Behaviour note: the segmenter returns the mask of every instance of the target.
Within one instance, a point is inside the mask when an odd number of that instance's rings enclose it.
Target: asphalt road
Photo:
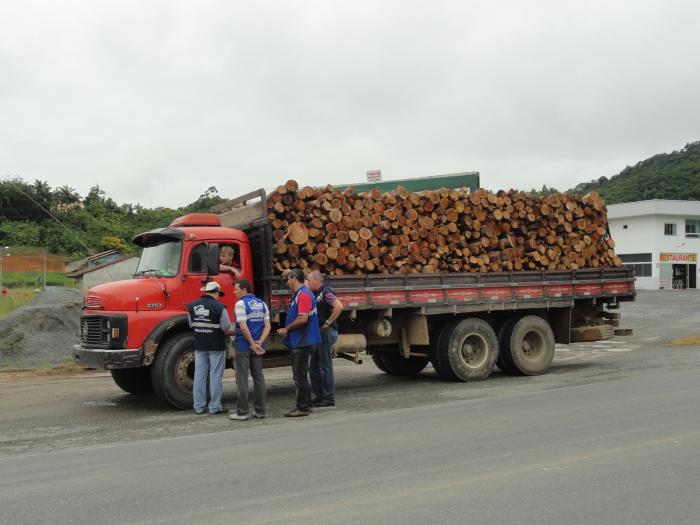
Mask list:
[[[388,377],[369,366],[341,362],[338,367],[338,408],[317,410],[311,417],[293,421],[279,417],[292,401],[290,371],[270,371],[270,419],[240,423],[220,417],[202,417],[161,409],[152,400],[119,394],[109,378],[93,376],[58,380],[0,381],[0,523],[462,523],[623,524],[700,522],[700,346],[670,346],[671,339],[700,334],[700,293],[653,292],[640,294],[640,302],[623,310],[624,325],[634,327],[636,336],[607,342],[559,348],[551,372],[535,378],[513,378],[497,373],[485,383],[448,384],[428,370],[415,380]]]

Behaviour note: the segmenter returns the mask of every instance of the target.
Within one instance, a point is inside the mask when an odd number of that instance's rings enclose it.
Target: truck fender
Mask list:
[[[185,328],[189,329],[187,314],[180,314],[164,320],[154,327],[142,344],[143,354],[143,366],[150,366],[155,358],[158,345],[164,337],[175,329]]]

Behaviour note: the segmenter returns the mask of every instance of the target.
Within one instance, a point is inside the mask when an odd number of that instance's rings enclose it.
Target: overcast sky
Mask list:
[[[225,198],[262,187],[271,188],[293,177],[304,186],[365,181],[367,169],[381,169],[384,180],[479,170],[483,186],[490,189],[553,186],[563,190],[584,181],[615,174],[629,164],[700,139],[700,1],[630,1],[360,1],[95,1],[0,1],[0,175],[45,180],[53,187],[68,184],[84,195],[97,183],[116,201],[175,207],[191,202],[213,184]]]

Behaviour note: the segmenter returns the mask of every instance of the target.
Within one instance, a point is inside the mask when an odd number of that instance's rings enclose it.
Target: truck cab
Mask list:
[[[127,392],[137,394],[153,392],[160,398],[180,408],[190,408],[194,368],[194,351],[187,316],[187,305],[202,295],[201,289],[208,280],[217,281],[226,295],[220,298],[232,315],[235,299],[233,274],[219,271],[219,251],[222,246],[231,246],[242,276],[253,281],[253,262],[248,236],[238,229],[222,227],[219,216],[212,214],[189,214],[175,220],[168,227],[149,231],[139,235],[132,241],[143,249],[137,270],[132,279],[103,284],[89,290],[84,300],[81,322],[81,343],[74,348],[74,360],[83,367],[110,370],[117,385]]]

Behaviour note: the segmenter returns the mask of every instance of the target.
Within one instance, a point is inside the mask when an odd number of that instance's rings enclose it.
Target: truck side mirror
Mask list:
[[[219,243],[207,244],[206,258],[207,272],[208,275],[218,275],[220,266],[219,257]]]

